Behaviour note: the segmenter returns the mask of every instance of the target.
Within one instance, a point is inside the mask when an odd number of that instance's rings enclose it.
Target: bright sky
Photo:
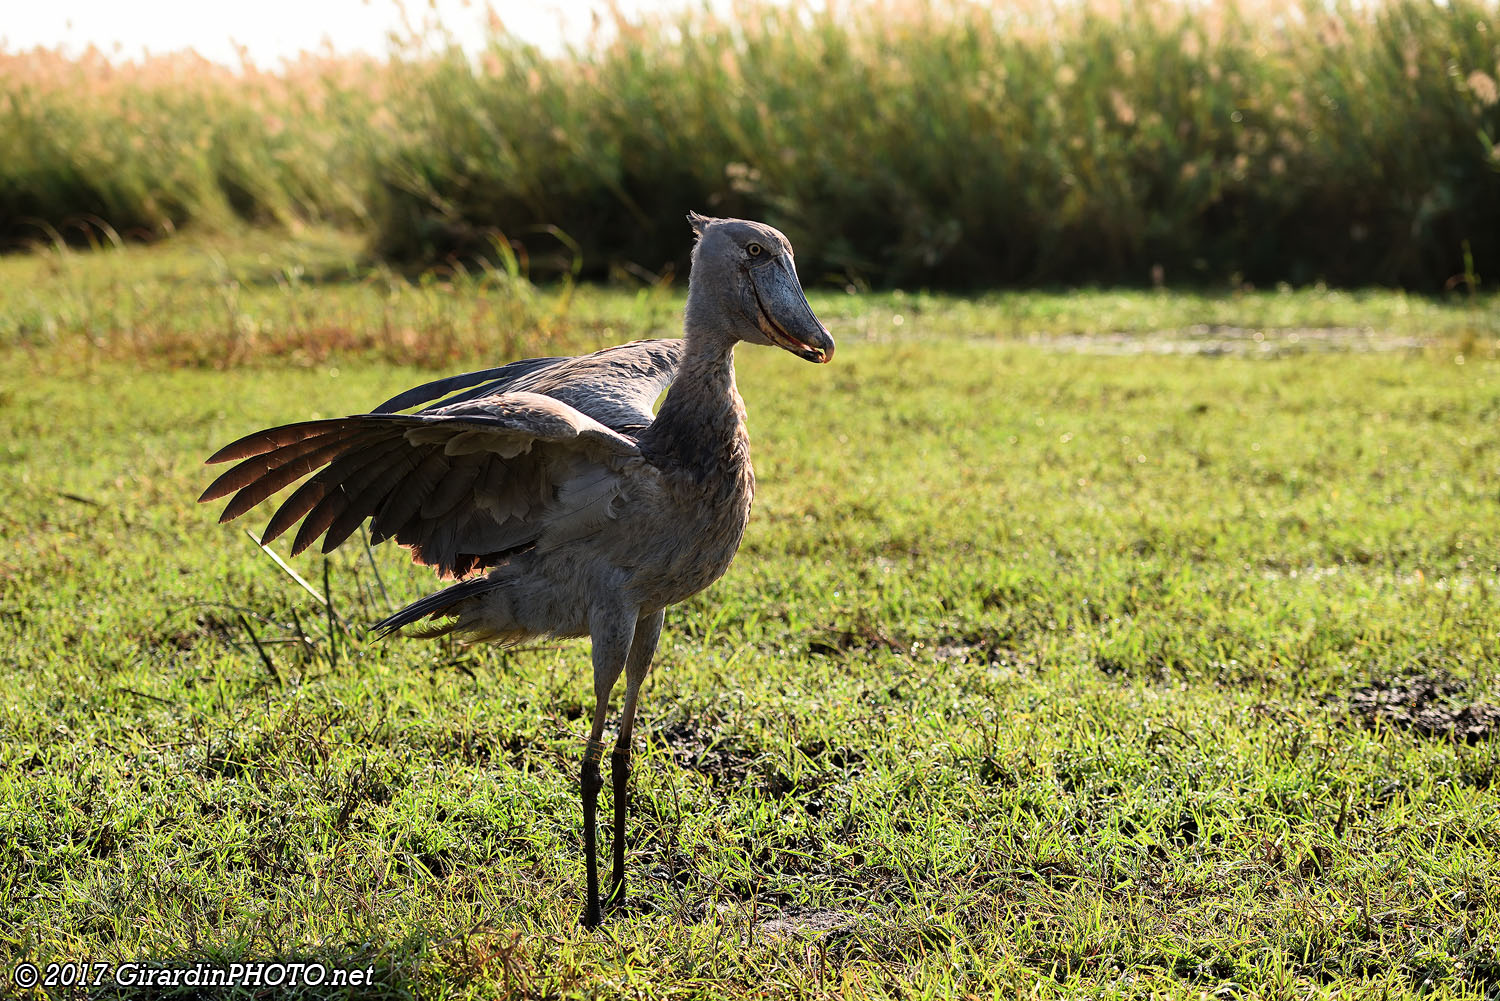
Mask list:
[[[302,51],[318,49],[326,40],[338,52],[385,53],[390,32],[404,33],[401,3],[391,0],[125,0],[0,0],[0,48],[61,47],[75,54],[91,45],[127,58],[192,48],[211,60],[238,65],[236,42],[245,46],[255,62],[268,69]],[[600,0],[493,0],[491,7],[510,31],[553,52],[569,41],[583,41],[597,12],[605,15],[611,5],[628,15],[648,10],[672,10],[691,5],[704,5],[704,0],[618,0],[612,5]],[[404,5],[419,28],[423,20],[435,20],[461,40],[481,41],[488,14],[483,0],[409,0]]]

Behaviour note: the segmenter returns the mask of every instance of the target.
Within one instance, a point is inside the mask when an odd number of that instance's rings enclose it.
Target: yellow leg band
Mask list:
[[[584,758],[586,762],[590,761],[596,763],[601,761],[606,746],[604,741],[591,739],[586,742]]]

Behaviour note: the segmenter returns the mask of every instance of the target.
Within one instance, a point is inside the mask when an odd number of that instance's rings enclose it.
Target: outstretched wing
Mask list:
[[[403,392],[372,409],[371,413],[396,413],[427,404],[427,409],[436,409],[514,389],[516,382],[538,371],[552,368],[571,359],[565,356],[523,359],[500,367],[450,376],[414,387]]]
[[[322,552],[330,552],[369,518],[373,542],[391,538],[411,548],[414,560],[434,567],[444,576],[462,575],[497,562],[520,549],[588,535],[614,516],[625,470],[639,452],[633,441],[566,403],[538,393],[513,391],[448,405],[415,415],[377,413],[299,423],[260,431],[226,446],[207,460],[211,463],[241,460],[206,489],[200,502],[234,494],[220,520],[236,518],[284,487],[308,477],[276,510],[261,540],[268,543],[302,520],[291,550],[294,555],[323,537]]]
[[[393,413],[427,404],[425,413],[505,392],[534,392],[557,399],[617,431],[630,434],[650,425],[654,401],[674,380],[682,355],[683,343],[679,338],[631,342],[582,356],[527,359],[499,367],[441,379],[410,389],[375,408],[373,413]]]

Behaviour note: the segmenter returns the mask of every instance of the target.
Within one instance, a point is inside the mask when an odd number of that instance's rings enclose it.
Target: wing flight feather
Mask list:
[[[299,479],[304,480],[273,514],[262,540],[268,543],[302,521],[291,547],[294,555],[323,538],[323,552],[331,551],[368,519],[373,542],[393,538],[412,549],[413,557],[448,576],[471,571],[528,545],[552,545],[588,534],[613,517],[625,467],[640,454],[633,440],[564,401],[542,393],[514,389],[441,406],[416,414],[374,413],[272,428],[250,435],[218,451],[210,461],[240,461],[205,490],[202,501],[234,493],[225,510],[225,520],[238,516]],[[526,369],[522,378],[553,370],[555,366]]]

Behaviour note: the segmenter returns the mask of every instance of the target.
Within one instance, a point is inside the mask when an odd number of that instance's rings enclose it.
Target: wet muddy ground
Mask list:
[[[1446,739],[1474,744],[1500,733],[1500,705],[1466,698],[1469,687],[1465,682],[1454,678],[1419,676],[1391,681],[1358,689],[1347,697],[1346,705],[1349,717],[1359,724],[1370,728],[1393,727],[1423,738]]]

